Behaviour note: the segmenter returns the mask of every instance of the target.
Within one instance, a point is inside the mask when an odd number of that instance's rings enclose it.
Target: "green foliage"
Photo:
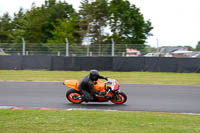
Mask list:
[[[200,51],[200,41],[199,41],[196,47],[196,51]]]
[[[103,43],[111,44],[111,39],[114,39],[116,49],[119,51],[115,51],[116,53],[121,52],[125,52],[126,48],[135,48],[144,52],[145,48],[145,41],[150,34],[150,32],[152,29],[151,22],[149,21],[145,21],[142,14],[141,14],[139,9],[134,5],[132,5],[126,0],[113,0],[109,2],[105,0],[97,0],[91,3],[87,0],[83,0],[80,12],[80,16],[81,28],[84,34],[82,35],[82,39],[84,39],[84,37],[90,37],[91,39],[91,43],[95,49],[97,46],[99,49],[99,54],[103,53],[102,47],[107,48],[108,51],[111,51],[111,47],[105,45],[104,47]],[[102,28],[106,28],[104,27],[110,27],[112,34],[111,36],[107,34],[106,36],[105,33],[104,34]]]
[[[0,29],[0,38],[1,42],[5,42],[4,40],[8,40],[6,42],[9,42],[16,43],[11,49],[10,47],[11,50],[16,51],[21,49],[21,44],[16,44],[22,42],[22,38],[24,38],[27,44],[26,49],[28,51],[51,51],[51,49],[47,49],[49,48],[42,44],[49,42],[47,41],[55,38],[59,35],[52,34],[56,25],[59,23],[58,19],[64,19],[68,20],[69,19],[76,14],[75,10],[73,9],[71,5],[70,5],[65,2],[56,2],[56,0],[46,0],[45,4],[44,4],[40,7],[36,7],[34,3],[32,5],[31,9],[26,11],[25,11],[21,8],[18,13],[14,14],[14,16],[13,20],[6,14],[1,18],[0,25],[2,27],[4,27]],[[58,45],[55,42],[54,45]],[[65,36],[65,38],[67,37],[69,36]]]
[[[150,34],[152,27],[150,21],[145,21],[139,9],[135,5],[131,5],[127,0],[93,0],[95,1],[84,0],[82,1],[79,13],[77,13],[71,5],[64,1],[64,2],[53,0],[45,0],[45,3],[41,7],[37,7],[33,2],[31,9],[26,11],[21,8],[17,13],[15,13],[13,18],[10,17],[8,13],[6,13],[2,16],[0,16],[0,42],[8,43],[9,42],[15,43],[15,47],[11,47],[12,50],[20,50],[21,46],[16,43],[20,43],[23,37],[28,44],[26,49],[29,51],[39,51],[46,50],[54,52],[59,49],[52,49],[52,47],[65,47],[59,44],[65,42],[64,38],[68,38],[70,45],[70,49],[75,49],[83,43],[85,38],[89,38],[91,46],[90,49],[94,50],[98,48],[97,54],[100,55],[106,51],[111,51],[111,46],[106,44],[111,44],[111,39],[114,39],[116,45],[116,49],[120,49],[115,53],[125,51],[126,48],[135,48],[143,52],[145,48],[145,41]],[[112,33],[111,35],[105,33],[105,28],[107,28],[109,27]],[[53,43],[50,45],[44,45],[44,43]]]
[[[26,32],[27,27],[28,29],[27,24],[28,23],[25,19],[25,12],[21,7],[19,11],[17,11],[19,12],[14,14],[14,18],[12,22],[13,22],[14,28],[13,32],[12,33],[12,34],[14,37],[12,41],[12,42],[16,43],[20,43],[22,38],[25,34]]]
[[[80,17],[80,30],[82,34],[82,42],[83,42],[85,38],[91,38],[89,43],[93,45],[94,46],[90,48],[93,49],[94,49],[98,47],[98,55],[101,55],[102,53],[102,48],[104,36],[103,35],[103,30],[107,25],[106,21],[107,21],[108,4],[107,0],[97,0],[93,2],[90,3],[88,0],[83,0],[85,1],[82,1],[81,9],[79,13]]]
[[[184,46],[184,48],[188,49],[190,51],[194,51],[195,49],[190,46]]]
[[[69,19],[72,15],[74,12],[74,11],[71,5],[69,5],[66,3],[65,2],[61,3],[62,2],[56,3],[55,0],[48,0],[50,1],[46,1],[45,5],[42,5],[42,7],[35,7],[33,6],[30,11],[27,11],[25,15],[25,19],[27,23],[25,23],[27,28],[26,29],[26,33],[24,38],[29,42],[33,43],[34,42],[42,43],[46,43],[48,39],[54,38],[51,32],[53,29],[54,31],[54,25],[58,24],[57,23],[57,19],[65,19],[63,18]]]
[[[63,39],[68,38],[69,41],[72,42],[73,42],[75,38],[74,39],[73,33],[75,28],[77,24],[72,18],[72,20],[64,19],[57,19],[57,23],[55,26],[55,24],[53,25],[54,29],[55,30],[51,31],[51,33],[53,36],[53,40],[49,40],[48,42],[55,42],[59,43],[61,42],[65,42],[65,40]]]
[[[0,15],[0,43],[10,42],[13,36],[12,36],[11,32],[13,28],[13,27],[12,23],[11,18],[8,13],[6,13],[1,17]]]
[[[77,18],[74,17],[70,19],[57,19],[57,23],[56,25],[54,24],[53,26],[54,30],[50,32],[53,36],[53,39],[48,40],[48,43],[44,45],[49,48],[50,51],[55,52],[59,51],[63,53],[65,52],[65,48],[66,44],[65,45],[65,40],[67,37],[69,44],[69,49],[72,51],[76,51],[73,53],[81,53],[80,49],[77,47],[79,46],[78,44],[80,36],[79,35],[76,31],[78,30],[78,23]],[[57,44],[56,45],[56,46],[53,45]]]
[[[135,5],[131,5],[128,0],[113,0],[110,2],[109,13],[109,20],[112,33],[113,31],[112,39],[113,37],[116,44],[120,44],[122,45],[117,45],[117,47],[121,47],[121,49],[125,50],[124,47],[133,48],[143,51],[145,47],[144,42],[145,44],[145,41],[150,34],[150,32],[152,29],[151,22],[149,21],[145,21],[142,14],[140,12],[139,7],[138,9]],[[123,44],[125,45],[127,46],[123,46]]]
[[[158,48],[152,47],[148,45],[146,45],[145,48],[146,53],[156,53],[158,50]]]

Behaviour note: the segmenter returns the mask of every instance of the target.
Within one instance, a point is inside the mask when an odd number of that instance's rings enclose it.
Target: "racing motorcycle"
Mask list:
[[[95,91],[100,92],[96,94],[95,93],[94,100],[88,102],[106,102],[111,101],[113,103],[118,104],[122,104],[126,102],[127,101],[127,97],[125,93],[119,90],[119,84],[116,80],[112,79],[108,79],[108,81],[104,82],[100,80],[99,80],[94,83],[94,87]],[[83,102],[83,100],[82,100],[84,95],[82,94],[78,88],[79,82],[78,80],[65,80],[63,84],[71,88],[66,92],[66,97],[70,102],[74,103],[79,104]]]

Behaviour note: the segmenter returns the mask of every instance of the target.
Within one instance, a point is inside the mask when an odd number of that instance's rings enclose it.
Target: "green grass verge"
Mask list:
[[[169,73],[149,72],[116,72],[102,71],[104,72],[100,72],[100,74],[117,80],[121,83],[135,83],[154,84],[168,84],[189,85],[200,85],[200,73]],[[0,80],[13,80],[34,81],[62,81],[71,79],[75,79],[79,80],[84,76],[88,74],[88,72],[86,71],[43,71],[15,70],[0,70]]]
[[[12,110],[0,109],[0,132],[3,133],[114,133],[118,132],[123,133],[200,133],[200,116],[196,115],[173,114],[169,113],[159,113],[137,112],[123,112],[101,111],[63,111],[61,110],[57,111],[35,110]]]

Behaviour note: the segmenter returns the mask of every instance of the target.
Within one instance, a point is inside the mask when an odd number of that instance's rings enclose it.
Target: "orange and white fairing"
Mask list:
[[[80,90],[78,88],[79,82],[78,80],[65,80],[64,82],[64,86],[65,85],[78,91]],[[97,91],[103,91],[101,92],[105,91],[105,83],[103,81],[100,80],[96,81],[96,82],[94,86],[94,89]]]

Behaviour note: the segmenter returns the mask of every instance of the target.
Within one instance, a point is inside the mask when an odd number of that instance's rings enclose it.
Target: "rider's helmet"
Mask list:
[[[91,70],[89,76],[89,78],[93,81],[97,81],[99,76],[99,72],[96,70]]]

